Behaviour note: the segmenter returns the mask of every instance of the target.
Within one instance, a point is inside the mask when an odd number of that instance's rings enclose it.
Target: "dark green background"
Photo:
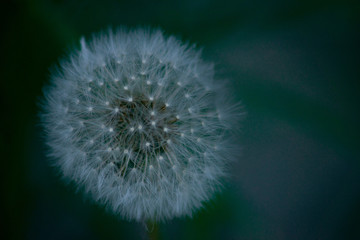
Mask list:
[[[161,239],[360,239],[360,155],[359,146],[360,14],[358,1],[293,1],[281,0],[197,1],[193,0],[171,1],[130,1],[20,0],[1,2],[0,125],[1,129],[0,202],[1,239],[139,239],[147,237],[141,224],[122,221],[107,213],[102,208],[83,200],[82,195],[60,181],[56,171],[49,166],[37,118],[37,104],[43,85],[48,82],[49,68],[78,45],[80,36],[90,37],[92,33],[112,27],[123,26],[133,27],[140,26],[160,27],[168,34],[172,34],[203,47],[204,58],[215,63],[220,75],[230,80],[237,98],[243,102],[248,116],[242,123],[241,141],[242,157],[234,163],[231,178],[224,191],[191,219],[176,219],[160,225]]]

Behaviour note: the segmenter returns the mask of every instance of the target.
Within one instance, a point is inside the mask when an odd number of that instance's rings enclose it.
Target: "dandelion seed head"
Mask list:
[[[162,220],[183,216],[190,216],[221,188],[221,180],[226,174],[226,166],[231,158],[228,139],[234,131],[234,119],[237,119],[239,109],[223,99],[228,95],[223,87],[215,82],[213,66],[201,60],[199,52],[193,47],[182,43],[173,37],[165,37],[161,31],[138,29],[134,31],[121,30],[100,35],[87,42],[81,38],[81,49],[59,65],[61,70],[52,75],[50,86],[45,91],[41,118],[47,134],[46,140],[52,157],[64,176],[93,197],[95,201],[108,207],[112,212],[130,220]]]

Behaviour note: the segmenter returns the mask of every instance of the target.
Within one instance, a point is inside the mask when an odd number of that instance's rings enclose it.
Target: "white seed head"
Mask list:
[[[73,181],[81,189],[92,196],[96,202],[107,206],[113,212],[131,220],[163,220],[181,216],[190,216],[219,190],[221,179],[225,176],[226,165],[233,154],[229,150],[229,138],[234,131],[239,110],[225,98],[229,95],[220,83],[215,85],[213,65],[200,60],[200,53],[192,46],[184,45],[173,37],[165,37],[161,31],[152,31],[139,29],[134,31],[121,30],[96,37],[88,42],[81,38],[81,49],[73,54],[67,62],[61,62],[60,70],[52,75],[50,87],[46,88],[41,117],[51,154],[64,177]]]

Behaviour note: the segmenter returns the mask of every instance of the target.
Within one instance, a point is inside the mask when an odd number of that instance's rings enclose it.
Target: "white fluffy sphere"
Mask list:
[[[92,196],[96,201],[109,207],[113,212],[131,220],[162,220],[180,216],[189,216],[219,189],[221,179],[225,174],[225,166],[229,159],[229,145],[228,136],[234,128],[232,121],[239,115],[238,108],[228,104],[226,100],[227,94],[221,85],[215,83],[212,64],[205,63],[200,58],[200,53],[190,46],[182,44],[173,37],[164,37],[161,31],[148,31],[139,29],[131,32],[123,30],[97,36],[87,43],[81,39],[81,49],[60,64],[59,72],[52,74],[51,83],[44,91],[45,96],[41,115],[46,134],[46,141],[50,148],[50,154],[64,176],[74,182]]]

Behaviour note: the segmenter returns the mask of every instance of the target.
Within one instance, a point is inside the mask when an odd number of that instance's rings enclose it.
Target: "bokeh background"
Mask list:
[[[164,31],[202,47],[204,58],[215,63],[220,77],[229,79],[237,99],[243,102],[248,116],[241,123],[241,145],[242,157],[235,162],[231,171],[232,176],[225,189],[191,219],[176,219],[160,225],[160,239],[360,239],[360,152],[359,147],[360,60],[360,10],[358,1],[324,0],[232,0],[127,1],[101,0],[14,0],[1,2],[0,75],[0,137],[0,203],[1,239],[146,239],[146,234],[141,224],[122,221],[86,200],[70,186],[64,184],[47,160],[39,126],[37,101],[42,94],[42,86],[48,82],[49,68],[78,45],[81,36],[90,37],[92,33],[112,27],[123,26],[133,27],[142,26],[161,27]]]

